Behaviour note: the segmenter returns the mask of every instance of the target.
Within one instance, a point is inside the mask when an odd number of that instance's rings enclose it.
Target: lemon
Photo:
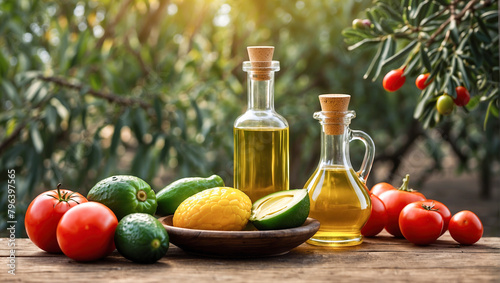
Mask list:
[[[250,199],[246,194],[239,190],[228,187],[218,187],[202,191],[186,199],[179,205],[174,214],[173,221],[173,225],[176,227],[206,230],[214,230],[237,231],[242,230],[246,225],[250,216],[252,204]]]
[[[250,220],[257,229],[261,230],[284,229],[298,227],[302,225],[306,220],[308,216],[310,208],[310,200],[306,189],[297,189],[295,190],[288,190],[276,192],[268,195],[256,201],[253,205]]]

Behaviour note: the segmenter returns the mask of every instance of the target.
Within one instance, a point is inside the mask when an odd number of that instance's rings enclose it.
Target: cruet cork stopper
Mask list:
[[[319,96],[321,108],[327,118],[325,119],[324,130],[327,135],[339,135],[344,133],[344,119],[345,113],[342,113],[348,110],[348,106],[350,101],[350,95],[346,94],[323,94]]]
[[[270,80],[271,78],[270,73],[271,69],[270,69],[272,61],[274,50],[274,46],[248,46],[247,50],[252,67],[252,79],[257,80]]]

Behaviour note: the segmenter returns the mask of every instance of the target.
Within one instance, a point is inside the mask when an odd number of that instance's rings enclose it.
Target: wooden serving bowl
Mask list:
[[[244,258],[251,257],[259,257],[281,255],[286,253],[303,243],[315,234],[318,230],[320,226],[320,222],[312,218],[308,218],[302,226],[289,229],[258,231],[221,231],[190,229],[174,227],[172,223],[173,216],[171,215],[159,219],[167,231],[169,236],[170,242],[187,252],[200,255],[215,257]]]

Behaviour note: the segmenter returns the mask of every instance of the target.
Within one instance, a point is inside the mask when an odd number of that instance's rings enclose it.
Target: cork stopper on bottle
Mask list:
[[[274,46],[248,46],[247,50],[252,67],[252,79],[257,80],[270,80],[271,78],[270,74],[271,70],[272,59],[274,51]]]
[[[325,119],[324,130],[327,135],[339,135],[344,133],[344,121],[345,111],[347,111],[350,100],[350,95],[344,94],[324,94],[319,96],[320,103],[323,113],[327,118]]]

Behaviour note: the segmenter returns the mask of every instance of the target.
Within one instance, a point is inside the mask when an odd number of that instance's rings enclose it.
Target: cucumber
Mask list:
[[[93,201],[102,203],[112,210],[115,214],[118,220],[120,220],[127,215],[133,213],[145,213],[153,215],[157,208],[157,203],[155,193],[151,188],[150,185],[138,177],[125,175],[116,175],[100,181],[90,190],[87,196],[88,201]]]
[[[154,263],[163,257],[166,253],[169,247],[169,237],[167,232],[159,220],[149,214],[141,213],[134,213],[128,215],[121,219],[116,228],[114,238],[114,242],[119,253],[129,260],[140,263]]]
[[[157,206],[156,214],[160,216],[164,216],[173,214],[182,201],[195,194],[204,190],[216,187],[224,187],[225,185],[221,177],[217,175],[213,175],[207,178],[195,177],[180,179],[170,184],[161,190],[156,194]]]

